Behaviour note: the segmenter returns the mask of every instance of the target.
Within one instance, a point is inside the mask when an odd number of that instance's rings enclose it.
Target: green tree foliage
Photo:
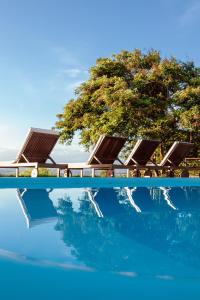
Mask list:
[[[101,134],[116,135],[126,137],[131,142],[140,137],[153,138],[160,139],[163,145],[167,147],[175,140],[193,141],[196,146],[196,151],[200,142],[199,125],[200,113],[199,115],[200,99],[200,68],[196,67],[193,62],[183,62],[179,61],[173,57],[162,59],[159,51],[151,50],[147,53],[143,53],[138,48],[132,52],[124,51],[110,58],[101,58],[97,60],[96,65],[90,69],[90,75],[88,80],[80,85],[76,92],[76,98],[71,100],[65,105],[63,113],[58,115],[58,119],[56,126],[60,131],[61,142],[70,144],[76,131],[80,133],[81,142],[87,150],[90,145],[94,144]]]

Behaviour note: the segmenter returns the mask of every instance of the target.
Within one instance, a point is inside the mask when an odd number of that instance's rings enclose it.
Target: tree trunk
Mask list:
[[[190,131],[189,138],[190,143],[191,143],[193,138],[192,137],[192,131]]]

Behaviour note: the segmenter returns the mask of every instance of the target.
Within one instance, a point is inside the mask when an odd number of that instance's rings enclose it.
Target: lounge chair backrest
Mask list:
[[[193,148],[193,144],[192,143],[184,142],[179,142],[177,141],[173,143],[173,144],[166,154],[162,161],[161,160],[160,166],[173,166],[177,167],[183,160],[186,156],[191,150]]]
[[[34,128],[30,128],[27,135],[24,143],[20,151],[17,156],[16,161],[16,162],[21,163],[32,162],[45,163],[49,157],[50,154],[59,138],[59,134],[55,131],[51,130],[46,130]]]
[[[141,139],[137,141],[133,149],[130,154],[125,163],[125,165],[138,165],[145,166],[150,159],[153,154],[155,150],[158,146],[160,142],[157,140],[147,140]]]
[[[114,137],[103,135],[99,137],[99,139],[94,148],[88,160],[88,164],[113,164],[118,157],[119,153],[124,145],[126,141],[126,139],[121,137]]]

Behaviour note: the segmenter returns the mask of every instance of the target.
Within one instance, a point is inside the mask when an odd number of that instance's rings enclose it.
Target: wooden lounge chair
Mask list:
[[[160,164],[160,166],[165,166],[178,167],[180,164],[185,158],[188,153],[192,150],[194,144],[186,142],[181,142],[175,141],[164,157]]]
[[[81,178],[83,175],[83,169],[91,169],[93,170],[92,175],[93,178],[95,175],[95,170],[112,170],[116,168],[124,168],[123,164],[119,158],[118,157],[118,156],[126,141],[126,139],[121,137],[117,137],[102,135],[99,139],[94,148],[87,162],[85,163],[69,163],[68,165],[68,169],[70,170],[77,169],[81,170]],[[120,164],[113,165],[117,160]]]
[[[154,152],[160,143],[160,141],[156,140],[151,140],[139,139],[136,143],[126,161],[125,160],[125,165],[127,168],[127,177],[129,177],[130,168],[131,169],[136,169],[136,175],[137,177],[141,176],[140,171],[140,169],[145,169],[148,176],[146,177],[149,177],[148,172],[148,167],[151,167],[146,163],[151,162],[152,164],[151,158]]]
[[[68,164],[58,164],[54,161],[50,155],[54,147],[58,140],[59,135],[56,131],[52,130],[47,130],[34,128],[30,128],[23,144],[15,160],[10,162],[0,162],[0,168],[16,168],[16,176],[18,176],[20,167],[29,167],[34,168],[32,172],[32,177],[38,177],[38,168],[46,167],[47,168],[58,168],[58,176],[60,173],[60,169],[66,169]],[[50,163],[46,162],[50,159]]]
[[[188,142],[181,142],[175,141],[168,151],[159,165],[159,167],[163,168],[164,169],[168,168],[169,176],[172,177],[174,176],[173,171],[174,169],[178,169],[181,162],[183,162],[183,161],[187,155],[192,149],[193,148],[193,144]],[[183,169],[182,175],[180,176],[185,177],[189,177],[188,169],[195,169],[193,168],[188,168],[186,165]]]
[[[156,140],[145,140],[141,139],[137,141],[133,149],[127,159],[125,163],[126,166],[146,166],[146,165],[150,160],[151,162],[151,158],[154,152],[160,143],[160,141]]]
[[[175,141],[163,159],[160,164],[156,164],[155,162],[151,161],[151,157],[156,148],[159,144],[159,141],[143,140],[139,140],[136,144],[128,158],[125,165],[131,169],[136,168],[138,173],[136,176],[140,176],[139,169],[146,169],[145,176],[151,176],[151,171],[154,170],[157,176],[159,175],[158,170],[167,170],[170,174],[172,174],[168,176],[173,176],[173,169],[179,169],[180,164],[193,147],[192,143],[185,142],[181,142]],[[182,175],[187,177],[189,168],[185,167],[182,167],[183,171]],[[190,167],[191,170],[195,169],[194,167]],[[149,160],[152,163],[147,164]]]

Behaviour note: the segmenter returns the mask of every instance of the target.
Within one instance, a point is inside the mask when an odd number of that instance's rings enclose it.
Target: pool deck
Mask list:
[[[85,178],[49,178],[45,177],[37,178],[12,178],[6,177],[4,178],[0,178],[0,188],[14,188],[12,189],[21,188],[35,189],[60,188],[69,188],[102,187],[109,188],[114,187],[172,187],[189,186],[200,187],[200,178]]]

